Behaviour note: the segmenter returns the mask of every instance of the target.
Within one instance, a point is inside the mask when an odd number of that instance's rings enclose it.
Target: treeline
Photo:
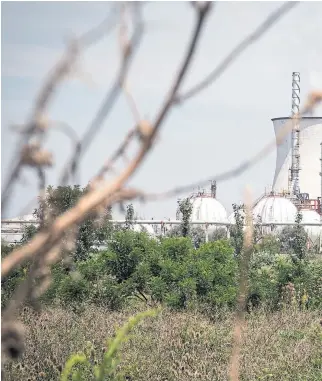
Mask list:
[[[243,242],[243,223],[240,212],[240,207],[234,206],[236,225],[231,230],[229,239],[216,231],[210,238],[212,242],[203,242],[203,235],[198,235],[198,229],[192,229],[189,223],[190,204],[184,199],[181,204],[182,224],[170,233],[170,237],[151,238],[145,233],[139,233],[132,231],[134,212],[132,204],[127,206],[127,223],[122,227],[113,227],[111,223],[111,210],[107,209],[98,217],[90,214],[76,233],[76,246],[66,249],[63,260],[52,268],[52,285],[42,297],[42,303],[80,309],[87,302],[115,310],[135,301],[154,305],[160,303],[174,309],[198,308],[208,311],[222,307],[233,308],[236,300],[239,263]],[[292,305],[302,308],[322,308],[322,257],[308,250],[305,243],[305,231],[298,225],[293,228],[284,229],[279,235],[261,237],[255,226],[254,247],[250,264],[249,281],[250,285],[247,309],[263,304],[272,309],[277,309],[287,305]],[[49,188],[46,201],[35,210],[35,216],[42,219],[44,224],[51,223],[45,214],[56,216],[71,207],[87,189],[76,187],[67,187]],[[17,284],[23,280],[28,269],[29,263],[23,268],[17,269],[2,281],[2,306],[6,304]],[[33,225],[26,228],[21,244],[26,242],[38,231]],[[2,256],[9,254],[14,247],[2,242]]]

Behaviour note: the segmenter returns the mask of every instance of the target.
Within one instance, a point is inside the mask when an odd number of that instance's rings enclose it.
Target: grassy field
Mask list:
[[[172,312],[164,310],[158,317],[148,318],[135,328],[130,338],[122,347],[122,359],[119,369],[120,379],[127,380],[216,380],[221,381],[228,380],[227,371],[232,342],[231,337],[233,318],[229,312],[208,318],[196,312]],[[244,343],[241,362],[241,380],[322,381],[322,330],[319,312],[287,311],[267,314],[261,311],[247,316],[247,327],[244,333]],[[88,306],[83,311],[77,313],[56,308],[44,310],[38,315],[25,308],[22,319],[27,324],[27,350],[21,362],[7,366],[7,380],[57,380],[62,366],[71,353],[86,350],[92,342],[93,349],[89,350],[93,363],[99,362],[106,347],[106,338],[112,337],[116,328],[123,324],[129,316],[139,311],[133,309],[121,312],[112,312],[94,307]],[[89,374],[85,379],[92,380]]]

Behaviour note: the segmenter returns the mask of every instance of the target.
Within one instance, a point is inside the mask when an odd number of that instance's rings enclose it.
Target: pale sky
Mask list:
[[[291,107],[291,78],[293,70],[301,72],[301,97],[303,101],[311,88],[319,86],[322,57],[321,43],[322,29],[322,2],[304,2],[297,5],[257,42],[247,49],[219,80],[198,95],[172,111],[163,126],[158,143],[130,184],[147,191],[160,191],[213,176],[243,162],[275,136],[271,118],[289,116]],[[2,182],[5,178],[18,137],[10,129],[10,124],[26,122],[41,82],[62,53],[67,39],[72,33],[78,35],[101,22],[108,13],[112,3],[98,2],[6,2],[2,5],[2,113],[1,118]],[[146,26],[145,35],[130,72],[128,83],[142,116],[153,120],[180,61],[193,24],[193,8],[186,2],[152,2],[144,6],[143,15]],[[49,108],[49,119],[67,122],[81,138],[114,78],[119,62],[117,33],[112,33],[82,54],[79,66],[94,80],[92,84],[76,79],[65,82]],[[281,2],[216,2],[209,18],[192,68],[182,89],[188,88],[209,73],[238,42],[263,21]],[[86,185],[90,178],[122,139],[127,130],[133,126],[133,116],[122,95],[81,163],[81,185]],[[246,183],[252,188],[254,198],[259,197],[272,183],[275,164],[275,151],[267,158],[238,178],[218,184],[218,199],[230,212],[232,203],[241,201]],[[47,182],[56,186],[61,169],[69,157],[71,144],[59,131],[51,130],[45,146],[53,152],[56,166],[48,172]],[[35,174],[29,170],[24,172],[23,181],[16,185],[6,217],[16,217],[36,194]],[[134,205],[138,214],[145,218],[175,218],[176,198],[161,202]],[[116,210],[113,216],[121,217]],[[322,114],[321,109],[314,114]]]

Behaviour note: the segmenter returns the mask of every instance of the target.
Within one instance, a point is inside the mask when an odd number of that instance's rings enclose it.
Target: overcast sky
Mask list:
[[[304,2],[299,4],[277,23],[261,40],[250,47],[222,76],[217,82],[183,105],[174,109],[164,124],[158,143],[130,184],[148,191],[158,191],[209,177],[235,166],[255,153],[268,141],[275,138],[271,118],[289,115],[291,106],[291,78],[293,70],[301,72],[301,99],[305,98],[311,88],[319,86],[322,57],[321,45],[322,27],[322,2]],[[5,178],[18,137],[10,129],[10,123],[24,123],[30,112],[33,100],[44,77],[63,52],[68,36],[81,34],[99,23],[108,13],[112,3],[92,2],[3,2],[2,7],[2,140],[2,182]],[[145,5],[143,14],[146,25],[146,33],[131,70],[128,82],[142,117],[153,119],[180,61],[193,24],[193,8],[186,2],[158,2]],[[113,33],[83,53],[79,64],[91,81],[70,80],[63,85],[49,108],[49,119],[67,122],[80,136],[84,133],[111,83],[119,62],[117,33]],[[191,71],[182,89],[187,89],[215,67],[234,46],[257,26],[281,3],[277,2],[217,2],[207,22],[204,34]],[[92,146],[81,162],[81,185],[85,185],[95,169],[99,168],[133,123],[133,117],[124,97],[120,97]],[[245,184],[250,185],[256,198],[272,183],[275,164],[275,151],[259,164],[239,177],[218,185],[218,198],[230,212],[232,203],[241,201]],[[48,172],[48,183],[55,185],[60,172],[69,155],[71,144],[59,131],[51,130],[46,146],[54,153],[56,167]],[[26,171],[21,182],[16,186],[8,212],[9,217],[17,216],[36,194],[35,176],[32,171]],[[161,202],[136,206],[139,215],[146,218],[175,217],[176,198]]]

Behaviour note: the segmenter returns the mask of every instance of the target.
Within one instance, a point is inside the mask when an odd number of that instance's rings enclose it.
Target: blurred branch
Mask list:
[[[175,79],[168,96],[158,115],[150,136],[142,142],[142,145],[136,157],[120,175],[113,181],[99,188],[93,190],[81,198],[76,205],[57,218],[52,224],[47,231],[39,232],[28,244],[16,249],[2,261],[1,269],[1,273],[4,278],[12,269],[20,265],[40,252],[46,253],[55,245],[59,242],[65,231],[73,225],[81,223],[89,211],[94,210],[102,204],[106,207],[117,201],[137,197],[137,191],[121,189],[129,178],[133,175],[145,157],[152,145],[154,136],[161,125],[172,105],[177,91],[190,65],[196,46],[201,34],[202,27],[204,23],[206,15],[210,9],[211,3],[205,3],[205,5],[198,10],[195,27],[186,53],[177,76]]]
[[[3,214],[7,206],[9,198],[12,192],[11,189],[14,183],[19,176],[23,163],[20,155],[23,148],[34,135],[38,135],[39,141],[46,131],[48,126],[44,119],[45,112],[50,102],[55,94],[59,84],[70,74],[75,64],[80,51],[80,48],[95,42],[105,26],[110,20],[110,16],[99,25],[99,27],[91,30],[78,39],[75,39],[70,42],[66,51],[63,56],[49,73],[36,99],[34,108],[29,122],[26,124],[16,151],[12,161],[14,164],[2,192],[1,198],[1,207]]]
[[[198,84],[194,86],[189,90],[182,94],[179,94],[176,98],[176,103],[181,103],[186,100],[191,98],[215,82],[244,51],[251,45],[263,36],[270,28],[276,24],[278,20],[298,4],[298,2],[285,2],[284,4],[271,13],[265,21],[249,35],[236,46],[222,61],[209,75]]]
[[[142,38],[143,32],[143,22],[141,18],[140,5],[135,4],[134,11],[135,29],[132,37],[128,44],[128,48],[122,50],[122,62],[119,71],[111,88],[108,92],[105,98],[90,125],[65,168],[61,177],[60,182],[63,186],[67,184],[70,174],[72,174],[76,171],[80,161],[81,156],[87,151],[95,136],[99,131],[104,121],[116,102],[121,92],[121,87],[128,73],[135,51],[137,50]]]
[[[141,197],[142,201],[153,201],[165,199],[177,196],[178,195],[190,191],[194,188],[201,187],[209,184],[209,181],[216,181],[217,183],[238,177],[243,173],[254,166],[271,152],[276,146],[281,144],[286,136],[293,128],[293,118],[290,119],[281,129],[275,138],[261,149],[261,150],[252,157],[246,160],[234,168],[217,175],[209,177],[207,179],[181,186],[172,188],[169,190],[163,192],[157,193],[142,194]],[[303,109],[302,112],[294,117],[300,119],[301,117],[311,113],[318,103],[322,102],[322,91],[316,91],[311,93],[310,93]]]
[[[241,256],[239,259],[239,277],[238,288],[237,303],[235,321],[233,336],[233,346],[230,361],[230,381],[239,381],[239,376],[240,354],[242,346],[242,339],[243,331],[245,328],[245,316],[246,296],[248,292],[248,283],[249,265],[253,247],[252,243],[253,231],[252,205],[252,201],[249,188],[245,190],[245,214],[246,229]]]

